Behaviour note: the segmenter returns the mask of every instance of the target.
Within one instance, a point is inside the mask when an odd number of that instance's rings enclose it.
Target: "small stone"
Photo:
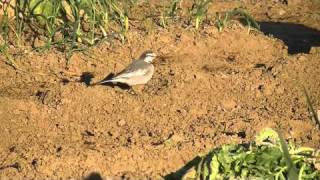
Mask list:
[[[35,37],[34,45],[33,43],[34,47],[42,47],[46,45],[46,42],[40,38],[38,36],[36,39]]]
[[[185,117],[187,115],[187,111],[184,109],[180,109],[176,111],[180,114],[181,114],[181,116]]]
[[[274,91],[274,86],[272,85],[269,85],[265,86],[265,87],[263,91],[264,94],[267,95],[272,95]]]
[[[261,69],[255,69],[254,71],[250,72],[250,76],[257,77],[261,77],[263,73],[263,70]]]
[[[306,56],[302,55],[297,58],[299,61],[303,61],[307,59]]]
[[[311,47],[310,51],[308,52],[311,54],[320,54],[320,47]]]
[[[236,107],[237,105],[237,103],[233,100],[227,99],[229,100],[224,100],[222,103],[222,105],[225,109],[230,110]]]
[[[125,120],[122,120],[118,121],[118,126],[122,127],[123,126],[127,123],[126,122]]]
[[[21,114],[19,109],[14,109],[12,113],[16,115],[17,115]]]
[[[285,91],[284,87],[279,87],[276,89],[276,93],[279,94],[283,94]]]
[[[171,139],[175,142],[182,142],[184,139],[184,137],[178,134],[173,134],[175,135],[172,135]]]
[[[56,41],[62,41],[63,39],[63,34],[60,32],[56,32],[58,33],[55,33],[54,37],[54,41],[58,42]]]
[[[287,12],[285,10],[281,9],[278,11],[279,16],[280,15],[281,16],[285,14]]]
[[[261,98],[262,96],[262,92],[260,91],[256,91],[255,94],[256,99],[257,98]]]

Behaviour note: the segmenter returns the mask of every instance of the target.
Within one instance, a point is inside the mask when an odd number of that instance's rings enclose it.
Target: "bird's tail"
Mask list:
[[[109,80],[104,80],[91,84],[91,86],[98,85],[110,82],[114,82],[114,79],[107,79]]]

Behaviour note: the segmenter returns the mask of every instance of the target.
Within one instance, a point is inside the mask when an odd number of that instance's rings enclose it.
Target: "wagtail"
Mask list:
[[[101,81],[93,84],[92,85],[102,84],[110,82],[113,83],[121,83],[126,84],[130,86],[146,84],[152,77],[154,73],[154,67],[152,63],[154,59],[157,55],[150,50],[145,52],[141,55],[139,59],[134,61],[123,70],[110,79],[104,80]]]

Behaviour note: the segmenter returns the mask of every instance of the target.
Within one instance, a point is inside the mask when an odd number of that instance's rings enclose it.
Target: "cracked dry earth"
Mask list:
[[[43,53],[30,52],[22,56],[17,56],[15,60],[22,71],[16,71],[0,60],[0,130],[0,179],[11,178],[39,179],[48,178],[52,179],[81,178],[96,172],[102,177],[119,177],[135,179],[157,179],[178,169],[195,156],[225,143],[238,143],[251,141],[259,130],[266,127],[278,128],[287,138],[300,145],[320,148],[320,132],[310,118],[301,85],[305,86],[315,107],[320,110],[320,61],[318,48],[313,48],[309,53],[288,54],[288,46],[282,41],[259,32],[248,33],[248,29],[237,23],[219,33],[213,25],[207,27],[199,33],[175,27],[167,30],[159,29],[148,35],[130,32],[128,44],[111,44],[106,42],[91,48],[85,53],[75,53],[66,69],[63,53],[53,50]],[[108,73],[116,73],[147,49],[151,49],[165,57],[157,59],[155,63],[156,71],[154,76],[139,95],[132,95],[119,87],[101,86],[87,86],[84,82],[84,76],[90,74],[94,75],[93,82],[103,79]]]

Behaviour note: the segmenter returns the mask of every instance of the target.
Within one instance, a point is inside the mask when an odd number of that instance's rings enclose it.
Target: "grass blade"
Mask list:
[[[312,117],[316,122],[316,123],[319,127],[320,129],[320,123],[319,118],[316,111],[314,110],[316,109],[314,109],[309,96],[305,87],[303,85],[303,90],[306,100],[309,110],[311,111]]]
[[[283,154],[284,157],[288,168],[288,176],[287,178],[291,180],[296,180],[300,179],[298,177],[298,173],[297,173],[298,171],[295,166],[290,156],[287,144],[284,139],[280,133],[281,132],[277,132],[278,134],[279,139],[281,147]]]

